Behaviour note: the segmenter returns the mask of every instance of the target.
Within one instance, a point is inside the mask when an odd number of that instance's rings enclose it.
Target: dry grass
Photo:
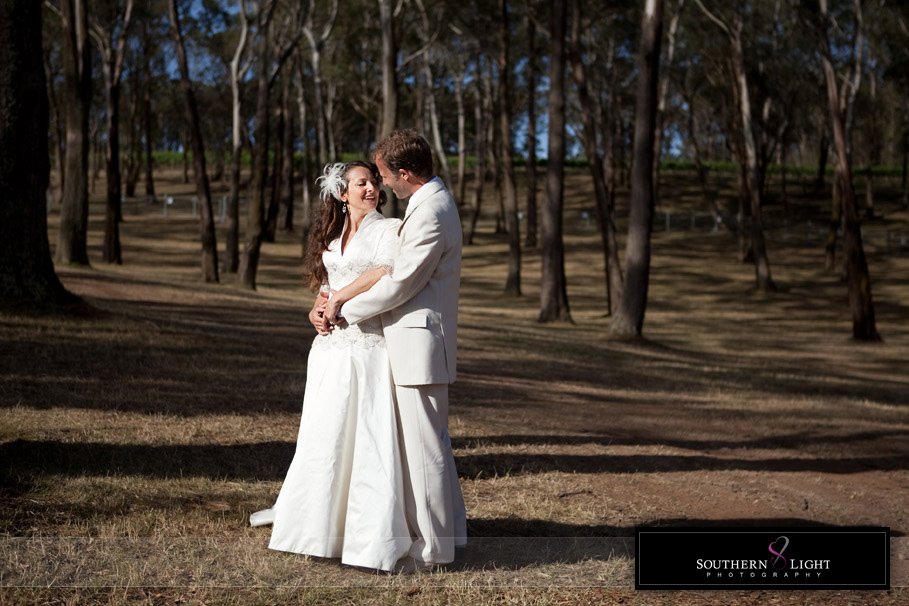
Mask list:
[[[570,174],[566,221],[569,292],[575,324],[537,324],[539,256],[525,255],[522,298],[503,297],[505,244],[485,218],[475,245],[465,249],[462,298],[460,380],[452,387],[452,431],[473,540],[456,564],[442,571],[409,575],[375,575],[326,561],[269,552],[266,529],[247,528],[247,514],[272,502],[294,451],[310,336],[305,317],[311,295],[300,285],[299,235],[283,234],[264,250],[257,293],[244,292],[226,275],[222,285],[201,285],[196,224],[185,209],[127,204],[123,235],[125,266],[111,267],[97,262],[102,214],[92,214],[92,269],[58,268],[65,284],[100,311],[95,318],[0,316],[0,552],[0,604],[214,603],[549,604],[901,603],[909,583],[909,439],[909,381],[904,370],[909,348],[909,257],[886,252],[884,233],[909,222],[892,195],[877,203],[884,217],[865,227],[882,344],[852,344],[844,284],[823,271],[821,243],[805,221],[823,219],[818,200],[793,200],[792,226],[768,231],[772,268],[782,291],[769,296],[753,292],[753,270],[735,260],[737,244],[728,234],[697,230],[656,231],[646,341],[609,340],[598,235],[581,215],[592,195],[583,174]],[[635,593],[633,589],[632,529],[639,524],[876,524],[893,528],[893,591],[884,593]],[[696,207],[693,184],[669,174],[663,190],[674,213]],[[190,192],[169,174],[168,192]],[[782,213],[771,206],[770,219],[781,226]]]

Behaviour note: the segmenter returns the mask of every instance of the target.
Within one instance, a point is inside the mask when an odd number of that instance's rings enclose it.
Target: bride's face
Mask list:
[[[371,172],[366,167],[354,167],[347,173],[348,185],[347,192],[342,196],[342,200],[347,202],[349,211],[353,213],[364,215],[376,208],[379,200],[379,186],[373,179]]]

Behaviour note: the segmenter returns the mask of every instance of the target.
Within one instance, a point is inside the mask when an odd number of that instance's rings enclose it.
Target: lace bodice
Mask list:
[[[339,290],[352,282],[364,272],[370,269],[383,266],[393,271],[394,259],[397,247],[397,230],[401,223],[399,219],[385,219],[379,212],[375,211],[367,215],[342,254],[341,249],[341,238],[335,239],[323,253],[323,262],[327,270],[329,286],[333,290]],[[359,347],[372,347],[385,343],[380,318],[376,317],[362,322],[356,325],[347,325],[342,328],[336,327],[329,335],[316,337],[313,346],[341,347],[351,345]],[[345,222],[344,231],[348,227]]]

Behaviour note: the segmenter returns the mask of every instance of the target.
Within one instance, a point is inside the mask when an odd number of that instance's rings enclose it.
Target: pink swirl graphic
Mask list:
[[[785,536],[781,536],[769,544],[768,549],[769,552],[776,556],[773,560],[771,565],[774,570],[782,570],[788,567],[788,560],[782,555],[788,546],[790,540]],[[778,550],[774,548],[781,542],[782,546]]]

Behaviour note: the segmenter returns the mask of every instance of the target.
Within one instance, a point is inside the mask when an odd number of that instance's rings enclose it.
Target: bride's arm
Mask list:
[[[328,319],[333,319],[338,310],[344,303],[357,295],[367,291],[384,276],[389,275],[391,270],[386,266],[379,266],[367,270],[352,282],[340,290],[333,292],[329,300],[325,315]]]

